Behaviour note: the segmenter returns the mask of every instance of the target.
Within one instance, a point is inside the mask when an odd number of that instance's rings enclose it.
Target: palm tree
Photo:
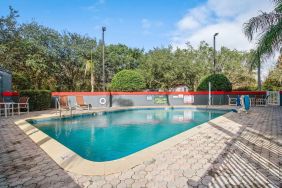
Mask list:
[[[278,50],[281,54],[282,48],[281,49],[282,43],[282,0],[272,0],[275,6],[273,11],[269,12],[270,13],[263,12],[259,15],[250,19],[247,23],[244,24],[244,32],[250,41],[253,41],[255,37],[257,40],[257,45],[255,50],[252,56],[251,62],[258,67],[258,87],[261,91],[261,85],[260,70],[261,62]]]
[[[87,73],[90,73],[91,77],[90,79],[91,85],[91,92],[95,91],[94,90],[95,80],[94,71],[95,73],[95,66],[92,56],[92,49],[91,52],[91,60],[86,60],[84,65],[85,67],[85,75],[87,75]]]

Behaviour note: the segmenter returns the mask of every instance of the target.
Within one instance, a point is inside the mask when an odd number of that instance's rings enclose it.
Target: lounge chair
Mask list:
[[[227,94],[228,100],[228,105],[232,105],[233,106],[237,104],[237,98],[236,97],[232,98],[228,95]]]
[[[242,95],[240,98],[241,103],[242,105],[238,110],[239,113],[243,112],[243,111],[247,113],[249,112],[251,105],[251,97],[250,99],[249,95]]]
[[[0,97],[0,116],[1,116],[3,112],[5,116],[6,117],[11,114],[13,117],[14,113],[14,102],[6,102],[5,103],[4,98]]]
[[[21,112],[21,109],[26,109],[28,114],[29,112],[29,97],[20,97],[18,101],[18,103],[14,103],[15,106],[17,106],[13,109],[17,109],[18,113],[19,116]]]
[[[83,96],[76,96],[76,107],[80,108],[81,109],[87,109],[89,112],[91,105],[92,104],[85,104]]]
[[[61,117],[61,114],[62,110],[70,111],[70,112],[72,116],[72,110],[75,110],[76,109],[75,106],[71,106],[69,100],[68,101],[68,96],[61,96],[57,99],[56,104],[57,109],[59,112]]]

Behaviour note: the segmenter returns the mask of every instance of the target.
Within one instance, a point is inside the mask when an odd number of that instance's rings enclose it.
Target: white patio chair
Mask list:
[[[266,106],[268,102],[268,95],[264,98],[257,98],[256,101],[256,106]]]
[[[232,96],[232,98],[228,95],[227,94],[228,100],[228,105],[235,106],[236,106],[237,102],[237,98],[235,97],[234,99]]]
[[[5,117],[6,117],[11,114],[12,116],[14,115],[13,104],[14,103],[9,102],[5,102],[3,98],[1,96],[0,99],[0,117],[2,114],[3,113]]]
[[[21,113],[21,109],[26,109],[27,113],[29,113],[29,97],[20,97],[18,101],[18,103],[14,103],[14,104],[16,107],[17,108],[13,108],[18,111],[18,115],[22,114]]]

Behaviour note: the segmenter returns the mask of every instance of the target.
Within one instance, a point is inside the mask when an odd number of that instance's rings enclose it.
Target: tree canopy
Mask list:
[[[15,90],[30,89],[46,89],[54,91],[101,91],[103,87],[102,82],[102,43],[95,38],[66,31],[64,32],[59,32],[53,29],[39,24],[35,22],[19,24],[17,20],[19,13],[10,7],[10,13],[6,16],[0,17],[0,66],[9,70],[13,73],[13,84]],[[166,47],[152,49],[148,51],[136,48],[131,48],[123,44],[114,44],[106,45],[105,50],[105,73],[107,86],[110,84],[115,74],[125,69],[130,69],[139,72],[144,78],[146,89],[159,90],[157,89],[168,90],[180,84],[188,86],[189,90],[195,90],[203,78],[211,73],[213,56],[213,49],[206,42],[202,41],[197,49],[188,44],[185,49],[175,49],[170,46]],[[247,86],[255,84],[254,72],[248,61],[250,53],[245,51],[239,51],[222,47],[217,54],[218,73],[225,74],[235,88]]]

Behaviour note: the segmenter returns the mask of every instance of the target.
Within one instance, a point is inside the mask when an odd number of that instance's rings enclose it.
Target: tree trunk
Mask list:
[[[258,67],[258,89],[260,92],[262,88],[261,87],[261,63],[259,60]]]
[[[94,74],[95,73],[91,72],[91,92],[95,91],[94,90]]]

